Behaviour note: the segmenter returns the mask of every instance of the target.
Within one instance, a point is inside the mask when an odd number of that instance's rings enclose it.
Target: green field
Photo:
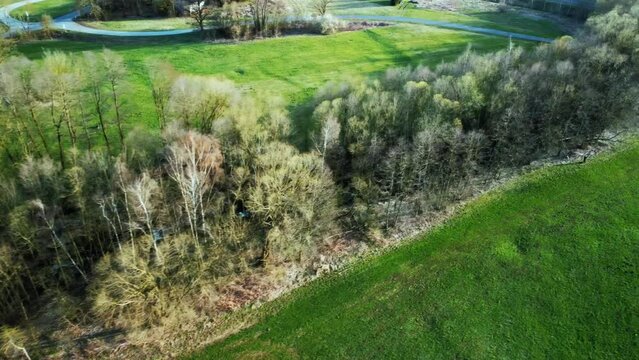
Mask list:
[[[416,241],[381,256],[359,263],[343,273],[322,279],[262,308],[259,312],[262,319],[255,325],[195,355],[194,359],[596,359],[630,359],[639,353],[639,144],[612,155],[606,155],[587,164],[548,168],[524,177],[502,191],[494,191],[466,207],[464,211],[445,225]]]
[[[403,9],[387,5],[388,1],[354,0],[347,0],[343,1],[337,1],[332,5],[331,12],[335,14],[397,16],[455,23],[473,26],[551,38],[555,38],[565,34],[557,24],[548,20],[528,17],[512,11],[504,13],[496,12],[463,12],[441,11],[411,8]]]
[[[508,46],[508,39],[440,29],[417,25],[400,25],[354,32],[349,32],[328,36],[295,36],[246,42],[235,44],[218,44],[202,43],[197,36],[178,36],[167,39],[154,38],[131,40],[112,40],[101,38],[84,41],[41,41],[20,45],[17,49],[31,59],[39,59],[45,50],[60,50],[76,53],[87,50],[101,50],[104,46],[112,49],[124,56],[131,72],[130,81],[136,100],[132,105],[137,115],[134,121],[152,127],[156,123],[145,65],[145,59],[158,58],[170,62],[180,71],[192,74],[221,76],[232,80],[248,91],[261,92],[283,97],[291,104],[299,104],[311,97],[316,89],[329,81],[337,81],[356,76],[369,76],[381,73],[390,67],[423,64],[433,66],[445,61],[453,60],[471,45],[476,51],[487,52],[503,49]],[[524,46],[530,47],[536,44],[528,42],[520,42]]]
[[[39,22],[44,14],[49,15],[54,18],[56,18],[67,14],[75,10],[76,4],[75,0],[46,0],[38,3],[29,4],[14,10],[9,14],[15,18],[23,18],[23,20],[33,22]],[[28,18],[25,16],[28,11]]]
[[[194,28],[192,22],[189,18],[181,17],[176,17],[174,18],[148,19],[136,19],[107,21],[83,21],[82,24],[86,26],[98,29],[118,31],[156,31],[182,29]]]

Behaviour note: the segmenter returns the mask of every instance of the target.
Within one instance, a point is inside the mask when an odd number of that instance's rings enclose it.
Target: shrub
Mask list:
[[[327,35],[333,34],[338,32],[345,27],[343,21],[337,19],[330,14],[321,16],[320,21],[320,30],[322,34]]]

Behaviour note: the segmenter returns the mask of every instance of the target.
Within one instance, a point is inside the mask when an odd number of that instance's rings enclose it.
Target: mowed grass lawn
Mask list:
[[[332,13],[340,15],[374,15],[395,16],[430,20],[454,23],[531,35],[551,38],[555,38],[566,34],[559,25],[552,21],[542,18],[532,18],[511,10],[507,12],[487,11],[483,12],[475,11],[458,12],[421,9],[412,7],[404,9],[394,6],[389,6],[387,1],[382,2],[375,0],[341,0],[333,3],[330,9]]]
[[[156,31],[182,29],[186,29],[193,28],[193,22],[190,18],[182,17],[176,17],[172,18],[144,19],[132,19],[108,21],[82,21],[81,24],[90,27],[98,29],[120,31]]]
[[[129,101],[131,108],[136,114],[130,125],[140,124],[155,127],[155,116],[148,80],[146,64],[147,59],[161,59],[171,63],[182,73],[223,77],[234,81],[248,91],[283,97],[290,104],[299,104],[310,98],[317,89],[329,81],[340,81],[351,77],[376,75],[391,67],[423,64],[431,66],[455,59],[470,46],[478,52],[496,51],[507,48],[509,39],[415,25],[399,25],[326,36],[294,36],[229,44],[216,44],[190,40],[189,36],[166,39],[149,38],[134,40],[116,40],[105,38],[96,38],[89,41],[42,41],[20,45],[17,50],[31,59],[40,59],[45,51],[59,50],[79,54],[83,51],[90,50],[98,51],[105,47],[115,50],[125,58],[130,70],[131,91],[136,101]],[[520,41],[521,46],[532,47],[534,43]]]
[[[264,306],[259,312],[262,318],[257,324],[192,356],[194,359],[632,359],[639,355],[639,144],[635,144],[613,155],[604,156],[584,165],[573,165],[540,170],[524,177],[502,191],[495,191],[476,201],[445,225],[416,241],[378,257],[359,263],[343,273],[319,280],[278,301]]]
[[[75,0],[44,0],[43,2],[28,4],[12,11],[10,15],[15,18],[23,18],[23,20],[33,22],[40,22],[43,15],[50,15],[53,19],[67,14],[74,11],[76,7],[76,3]],[[26,12],[30,15],[26,19]]]

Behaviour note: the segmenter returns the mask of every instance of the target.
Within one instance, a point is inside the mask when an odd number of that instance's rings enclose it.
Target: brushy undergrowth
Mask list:
[[[530,358],[623,358],[637,353],[636,331],[639,325],[639,280],[637,276],[639,236],[639,145],[635,144],[611,156],[605,156],[586,165],[557,167],[536,172],[515,183],[505,191],[496,191],[475,202],[458,217],[421,240],[355,267],[344,274],[319,281],[269,306],[262,322],[195,355],[193,359],[235,359],[257,357],[265,359],[308,358]]]

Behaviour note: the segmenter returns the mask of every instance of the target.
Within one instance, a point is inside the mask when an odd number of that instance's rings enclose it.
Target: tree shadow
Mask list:
[[[113,50],[130,50],[142,48],[164,47],[174,45],[176,46],[202,43],[202,36],[198,33],[193,33],[178,35],[155,37],[118,37],[76,33],[66,33],[54,40],[48,40],[22,43],[18,45],[19,52],[31,59],[39,59],[43,57],[44,51],[49,49],[70,52],[93,51],[99,51],[105,48],[109,48]]]
[[[409,63],[413,62],[413,58],[404,51],[400,49],[394,44],[392,40],[386,37],[379,34],[373,30],[368,30],[364,32],[366,36],[379,45],[384,52],[384,54],[391,55],[392,62],[396,64],[402,64]]]

